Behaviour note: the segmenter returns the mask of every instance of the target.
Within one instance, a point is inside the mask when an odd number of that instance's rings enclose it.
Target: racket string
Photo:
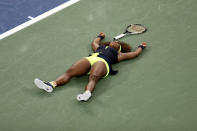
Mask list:
[[[138,32],[139,33],[145,31],[145,28],[142,26],[137,25],[133,25],[129,27],[128,27],[127,31],[130,32]]]

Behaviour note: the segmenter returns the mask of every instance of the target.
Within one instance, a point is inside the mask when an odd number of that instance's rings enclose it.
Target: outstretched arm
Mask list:
[[[143,50],[147,45],[144,41],[138,48],[136,51],[132,52],[124,53],[120,53],[118,56],[118,62],[125,60],[127,60],[132,59],[136,57],[140,54],[141,54],[141,53]]]
[[[92,43],[91,44],[92,48],[94,51],[95,53],[96,50],[100,45],[101,40],[105,38],[105,34],[102,32],[100,33],[99,33],[98,37],[94,39]]]

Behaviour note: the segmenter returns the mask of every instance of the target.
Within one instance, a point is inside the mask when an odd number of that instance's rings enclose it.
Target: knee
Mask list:
[[[65,73],[67,75],[71,77],[75,74],[75,69],[72,67],[68,69]]]
[[[90,74],[89,81],[93,81],[97,82],[101,77],[93,74],[91,76]]]

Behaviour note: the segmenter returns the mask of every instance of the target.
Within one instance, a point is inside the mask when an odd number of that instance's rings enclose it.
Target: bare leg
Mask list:
[[[55,82],[57,86],[62,85],[68,83],[71,78],[75,76],[80,76],[85,74],[88,73],[89,69],[90,71],[91,66],[88,60],[84,58],[80,60],[74,64],[62,75],[55,80]]]
[[[96,84],[98,81],[100,79],[106,75],[107,71],[107,69],[105,63],[101,62],[98,62],[94,64],[91,69],[88,83],[85,88],[85,92],[83,94],[79,94],[77,97],[77,100],[80,101],[87,101],[91,96],[91,92],[93,92],[94,88],[95,90]]]
[[[44,90],[48,92],[52,92],[54,87],[61,85],[66,84],[71,78],[75,76],[79,76],[87,73],[91,68],[91,66],[88,60],[84,58],[80,60],[74,64],[62,75],[54,81],[50,82],[45,82],[37,78],[34,79],[34,82],[37,87]]]
[[[95,90],[96,84],[98,81],[100,79],[106,75],[107,71],[107,69],[105,63],[101,62],[98,62],[94,64],[91,69],[88,83],[85,88],[85,90],[89,90],[89,91],[93,92],[94,88]]]

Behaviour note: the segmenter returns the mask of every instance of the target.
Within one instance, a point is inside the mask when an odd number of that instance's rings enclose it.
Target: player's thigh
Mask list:
[[[92,80],[96,80],[96,81],[103,77],[107,74],[107,68],[104,62],[100,61],[98,62],[96,62],[92,67],[90,71],[90,75],[89,79]]]
[[[69,72],[69,74],[77,76],[82,75],[88,73],[91,68],[91,66],[88,60],[84,58],[81,59],[72,65],[67,71],[68,74]]]

